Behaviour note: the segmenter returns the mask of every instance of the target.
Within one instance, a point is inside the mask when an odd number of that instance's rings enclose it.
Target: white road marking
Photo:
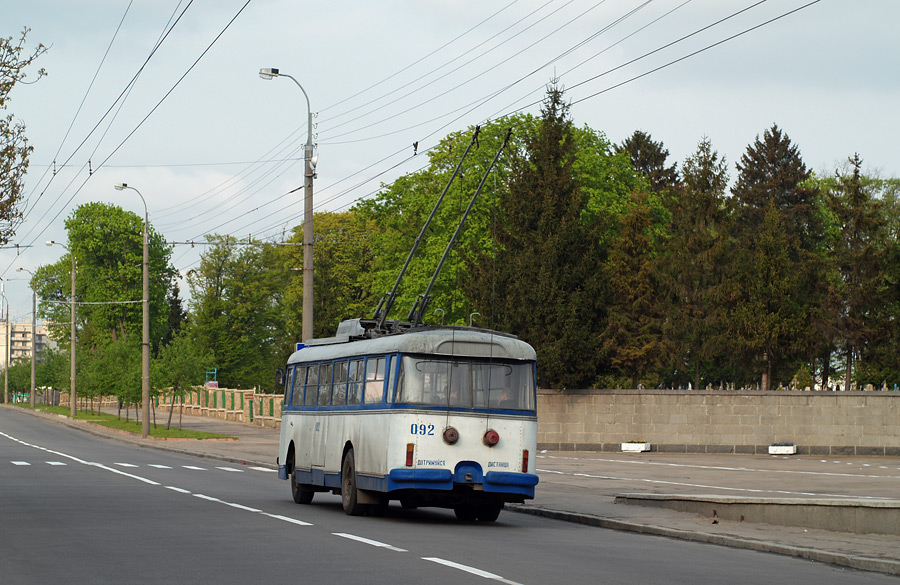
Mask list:
[[[183,468],[193,470],[200,470],[205,471],[206,469],[201,467],[186,465],[183,466]]]
[[[262,515],[272,518],[303,526],[310,526],[313,524],[285,516],[275,514],[271,514],[263,512],[262,511]]]
[[[345,533],[332,533],[336,536],[352,540],[373,546],[399,552],[407,552],[405,549],[399,548],[377,541]]]
[[[276,473],[276,470],[268,468],[256,466],[251,466],[248,468],[257,471],[265,472]]]
[[[148,466],[159,469],[172,469],[172,467],[164,465],[158,464],[148,464]]]
[[[216,467],[216,469],[217,469],[230,472],[243,472],[243,470],[230,467]]]
[[[48,461],[46,462],[48,465],[55,466],[66,466],[67,464],[63,462],[55,461]]]
[[[469,566],[461,564],[435,557],[422,557],[422,559],[466,572],[478,576],[488,579],[494,580],[511,585],[519,585],[518,583],[506,579],[498,575]]]
[[[31,463],[23,461],[11,461],[12,464],[18,466],[29,466],[32,464]]]
[[[181,488],[180,488],[173,486],[165,486],[167,490],[168,489],[179,493],[187,494],[191,494],[192,493],[188,490]]]
[[[118,462],[114,462],[114,466],[115,465],[126,468],[135,468],[140,467],[137,465],[128,463]]]

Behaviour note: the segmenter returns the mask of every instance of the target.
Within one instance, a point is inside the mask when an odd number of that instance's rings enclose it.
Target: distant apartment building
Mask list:
[[[0,322],[0,369],[4,369],[6,365],[7,353],[9,354],[10,362],[14,363],[19,360],[30,360],[32,349],[32,322],[20,323],[9,322],[9,338],[7,338],[7,328],[5,323]],[[45,350],[58,348],[58,344],[48,336],[47,328],[42,324],[35,327],[35,347],[38,357]]]

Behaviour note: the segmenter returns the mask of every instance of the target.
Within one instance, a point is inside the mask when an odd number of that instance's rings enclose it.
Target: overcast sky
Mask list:
[[[297,0],[25,0],[4,3],[0,35],[15,37],[27,25],[30,47],[39,42],[51,47],[38,63],[49,74],[34,84],[15,87],[8,110],[25,123],[33,151],[26,187],[27,215],[12,242],[22,248],[0,250],[0,278],[6,279],[12,319],[30,319],[28,281],[15,271],[57,261],[63,249],[45,247],[45,240],[67,241],[63,223],[78,205],[91,201],[113,202],[142,215],[143,207],[137,193],[112,189],[120,181],[138,188],[147,200],[154,228],[171,241],[201,240],[209,233],[272,239],[301,222],[303,211],[302,182],[307,105],[301,90],[289,79],[261,80],[260,67],[276,67],[298,79],[309,96],[317,148],[316,210],[342,210],[378,191],[379,184],[426,166],[425,152],[447,134],[516,111],[536,113],[547,83],[555,74],[566,89],[574,122],[601,131],[618,144],[639,128],[665,144],[674,163],[684,161],[704,135],[728,161],[731,175],[746,146],[775,122],[796,142],[809,169],[830,174],[848,156],[858,151],[868,172],[900,177],[896,138],[900,133],[898,75],[900,4],[893,0],[822,0],[802,9],[810,0],[495,0],[301,2]],[[184,273],[198,264],[200,247],[176,245],[173,254],[174,266]]]

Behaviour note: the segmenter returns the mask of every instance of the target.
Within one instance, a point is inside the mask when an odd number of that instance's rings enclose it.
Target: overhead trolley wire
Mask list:
[[[63,164],[64,168],[85,144],[114,108],[129,92],[159,48],[182,18],[194,0],[190,0],[173,24],[171,20],[181,3],[175,9],[161,36],[141,66],[100,119],[88,133],[81,142],[66,159]],[[22,238],[26,239],[31,233],[44,219],[50,211],[58,202],[68,188],[74,182],[74,178],[60,193],[54,201]],[[53,175],[38,197],[31,209],[33,210],[52,183],[56,175]],[[55,220],[63,210],[59,211],[49,223]],[[85,164],[81,165],[82,170],[89,165]],[[75,195],[69,199],[69,203]],[[41,232],[46,231],[46,227]]]
[[[112,46],[134,1],[130,0],[125,10],[100,62],[76,111],[53,158],[54,175],[56,172],[55,163],[72,129],[99,74],[103,66]],[[37,181],[29,196],[31,196],[46,176],[52,166],[48,165],[48,167]],[[23,213],[22,222],[29,211],[28,206]]]
[[[216,43],[240,15],[252,0],[247,0],[219,33],[196,59],[185,72],[129,134],[110,153],[97,167],[97,169],[101,168],[134,134],[172,93]],[[31,243],[39,238],[59,216],[90,179],[92,175],[89,175],[72,195],[66,203],[37,235]],[[16,260],[13,260],[2,273],[5,274]],[[169,31],[170,32],[175,25],[173,24]],[[191,5],[189,3],[185,10]],[[159,45],[153,50],[155,52]]]
[[[711,44],[703,48],[671,61],[666,64],[648,71],[622,82],[609,87],[603,90],[572,102],[573,104],[578,103],[597,96],[635,80],[646,76],[659,70],[692,57],[705,51],[765,26],[811,6],[822,0],[814,0],[799,7],[786,12],[780,15],[748,28],[738,33]],[[728,16],[676,40],[617,67],[614,69],[619,69],[625,66],[664,49],[706,30],[761,4],[767,0],[761,0]],[[503,116],[511,115],[531,106],[541,103],[539,100],[520,108],[506,112]],[[612,71],[611,70],[571,86],[566,90],[570,90],[574,87],[580,86]],[[380,189],[369,195],[377,194]],[[391,169],[387,169],[379,174],[382,174]],[[345,195],[349,190],[342,193],[341,195]],[[666,14],[671,14],[671,10]]]

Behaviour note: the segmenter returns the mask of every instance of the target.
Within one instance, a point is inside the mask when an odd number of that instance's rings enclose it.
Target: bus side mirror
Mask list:
[[[284,382],[284,371],[280,368],[279,367],[276,371],[275,380],[276,386],[283,386]]]

